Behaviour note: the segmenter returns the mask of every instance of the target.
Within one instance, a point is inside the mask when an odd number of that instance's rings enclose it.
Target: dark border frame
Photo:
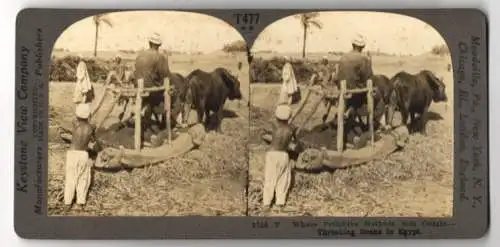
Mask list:
[[[92,15],[105,12],[147,10],[154,9],[59,9],[28,8],[19,12],[16,22],[16,84],[15,119],[17,128],[18,122],[27,121],[27,131],[15,133],[15,201],[14,224],[16,233],[22,238],[51,239],[209,239],[234,238],[243,239],[262,238],[480,238],[487,232],[489,225],[489,171],[488,78],[488,17],[478,9],[303,9],[288,10],[268,9],[199,10],[193,9],[161,9],[163,10],[202,13],[222,19],[235,27],[244,36],[250,48],[258,35],[266,26],[279,19],[297,13],[315,11],[375,11],[401,14],[417,18],[433,26],[445,39],[451,52],[454,77],[454,116],[454,209],[452,218],[383,218],[301,217],[205,217],[197,216],[175,217],[55,217],[46,215],[47,199],[48,107],[48,79],[50,56],[53,44],[65,28],[77,21]],[[367,222],[393,222],[393,226],[375,227],[382,232],[376,235],[360,234],[359,229]],[[236,14],[257,13],[260,21],[244,24],[237,21]],[[316,227],[294,227],[293,221],[302,221],[318,224]],[[23,46],[30,50],[26,64],[22,64]],[[473,65],[471,50],[475,47],[479,63]],[[242,26],[252,24],[254,31],[243,30]],[[268,222],[268,228],[254,228],[263,222]],[[459,64],[464,66],[465,75],[458,72]],[[23,183],[27,184],[27,193],[21,191]],[[37,190],[43,192],[37,197]],[[473,47],[474,37],[478,37]]]

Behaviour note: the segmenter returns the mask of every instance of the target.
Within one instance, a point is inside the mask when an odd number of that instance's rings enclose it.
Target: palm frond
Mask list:
[[[113,23],[112,22],[109,18],[105,17],[101,17],[100,20],[102,22],[106,24],[110,27],[112,28],[113,27]]]
[[[294,18],[298,19],[302,19],[304,14],[298,14],[294,15]]]
[[[314,26],[319,29],[322,29],[323,25],[322,23],[316,20],[309,20],[308,24]]]
[[[319,12],[310,12],[302,14],[308,19],[318,18],[317,17],[319,16]]]
[[[93,20],[96,25],[99,25],[100,23],[104,23],[108,25],[109,27],[113,27],[113,23],[107,16],[107,14],[98,14],[93,16]]]

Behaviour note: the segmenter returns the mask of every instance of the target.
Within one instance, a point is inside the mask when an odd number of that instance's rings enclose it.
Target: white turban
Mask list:
[[[161,38],[159,34],[155,32],[155,33],[152,34],[149,38],[149,42],[153,43],[154,44],[161,45],[162,43],[162,42]]]
[[[287,120],[289,119],[291,114],[291,110],[290,106],[285,104],[280,104],[282,105],[278,105],[275,114],[276,118],[280,119],[281,120]]]
[[[366,42],[363,36],[359,34],[356,34],[354,38],[352,40],[352,44],[360,47],[364,47],[366,44]]]
[[[90,115],[90,105],[85,103],[81,103],[83,104],[78,104],[75,111],[75,115],[79,118],[84,119],[88,119]]]

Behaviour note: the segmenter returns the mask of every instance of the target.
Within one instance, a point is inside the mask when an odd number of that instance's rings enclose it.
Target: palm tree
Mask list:
[[[302,58],[305,58],[306,45],[307,35],[307,31],[313,26],[321,30],[323,26],[322,23],[317,20],[314,20],[319,16],[319,12],[309,12],[311,13],[306,13],[300,14],[296,17],[300,19],[301,24],[303,28],[303,41],[302,54]]]
[[[99,28],[102,23],[104,23],[108,25],[108,26],[112,28],[113,26],[113,24],[107,16],[107,14],[98,14],[93,16],[93,20],[95,25],[95,33],[94,50],[93,54],[95,58],[97,55],[97,47],[99,32]]]

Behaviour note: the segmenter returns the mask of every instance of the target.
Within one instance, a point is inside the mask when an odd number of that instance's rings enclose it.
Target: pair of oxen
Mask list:
[[[213,111],[215,118],[215,129],[221,133],[221,122],[223,115],[224,105],[227,99],[232,100],[242,100],[242,95],[240,89],[240,83],[237,77],[233,76],[226,68],[217,68],[212,71],[208,72],[198,69],[194,70],[186,77],[178,73],[171,73],[169,78],[171,87],[170,93],[171,97],[171,127],[178,125],[186,127],[191,109],[195,109],[197,113],[198,122],[203,122],[207,128],[210,114]],[[150,127],[155,126],[161,128],[166,127],[166,123],[164,103],[164,90],[151,93],[143,99],[143,107],[145,107],[145,126]],[[180,123],[176,122],[178,114],[182,114],[182,119]],[[130,80],[132,84],[137,84],[132,77]]]
[[[410,134],[418,132],[426,136],[426,125],[428,118],[429,108],[432,102],[447,102],[446,87],[442,78],[438,78],[434,73],[428,70],[422,70],[416,74],[412,74],[402,71],[390,78],[384,75],[375,75],[371,78],[374,89],[373,93],[374,107],[374,125],[375,129],[379,129],[382,125],[381,120],[384,115],[385,119],[385,127],[392,127],[394,114],[398,110],[401,114],[402,120],[402,124],[406,125]],[[356,119],[366,126],[361,119],[368,115],[367,106],[367,97],[361,94],[355,94],[346,100],[346,109],[352,108],[351,119]],[[347,84],[348,89],[356,88],[356,85],[351,85]]]

